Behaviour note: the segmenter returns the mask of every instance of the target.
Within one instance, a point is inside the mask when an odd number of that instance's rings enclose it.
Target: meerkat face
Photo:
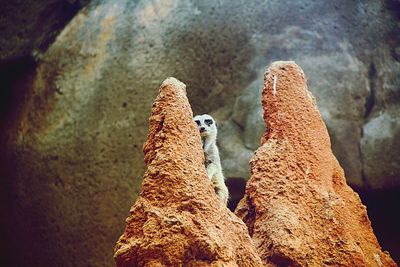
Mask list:
[[[204,137],[212,135],[216,135],[217,131],[217,126],[215,121],[210,115],[206,114],[202,115],[197,115],[194,117],[194,121],[195,121],[200,132],[201,137]]]

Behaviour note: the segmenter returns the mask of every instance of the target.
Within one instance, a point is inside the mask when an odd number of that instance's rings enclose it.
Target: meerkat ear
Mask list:
[[[215,126],[218,127],[218,123],[216,122],[215,121]]]

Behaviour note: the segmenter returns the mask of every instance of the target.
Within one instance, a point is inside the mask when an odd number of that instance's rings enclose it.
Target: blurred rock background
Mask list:
[[[397,204],[400,200],[400,4],[398,0],[319,1],[309,0],[287,1],[235,0],[204,1],[182,0],[95,0],[91,1],[67,0],[13,0],[2,3],[0,14],[0,134],[1,164],[0,245],[2,266],[113,266],[113,248],[124,227],[124,220],[139,191],[144,168],[142,146],[146,137],[151,105],[162,80],[173,75],[187,84],[189,97],[195,114],[211,113],[219,123],[219,142],[224,168],[233,197],[231,208],[238,201],[249,173],[248,161],[258,146],[260,136],[264,129],[260,100],[264,71],[273,60],[295,60],[304,70],[330,134],[334,152],[345,170],[348,182],[360,195],[367,207],[376,234],[383,248],[389,250],[395,260],[400,261],[400,221]]]

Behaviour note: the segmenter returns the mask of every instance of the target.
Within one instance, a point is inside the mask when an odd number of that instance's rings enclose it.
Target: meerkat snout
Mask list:
[[[198,128],[202,139],[205,158],[205,163],[207,174],[209,178],[212,182],[214,186],[215,191],[223,203],[226,205],[229,197],[229,193],[224,181],[226,177],[224,177],[220,160],[219,152],[216,141],[217,135],[217,125],[214,119],[208,114],[198,115],[193,118],[196,123]]]

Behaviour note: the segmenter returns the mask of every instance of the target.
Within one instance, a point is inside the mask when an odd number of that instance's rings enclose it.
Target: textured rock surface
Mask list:
[[[220,148],[222,161],[226,176],[244,180],[249,177],[248,161],[258,146],[260,136],[264,130],[260,97],[265,64],[278,59],[292,59],[301,64],[310,77],[310,89],[317,98],[319,107],[330,132],[334,151],[345,170],[349,183],[368,189],[399,186],[398,155],[398,122],[390,120],[399,116],[400,43],[398,1],[300,0],[296,1],[222,0],[218,1],[168,0],[93,0],[67,24],[61,35],[57,33],[76,11],[88,0],[12,0],[3,2],[0,11],[0,82],[7,78],[7,86],[0,85],[0,113],[7,107],[9,124],[1,123],[0,140],[1,159],[6,175],[1,174],[0,199],[1,210],[0,233],[0,247],[13,251],[2,255],[12,256],[18,266],[109,266],[113,264],[112,252],[116,240],[124,227],[123,220],[138,192],[145,168],[141,147],[146,137],[150,107],[160,80],[173,75],[190,86],[189,96],[195,114],[211,113],[219,122]],[[399,234],[389,231],[395,245],[400,238]],[[28,56],[29,60],[16,61],[10,66],[12,59]],[[36,58],[36,50],[42,53],[49,44],[50,49]],[[383,125],[386,131],[375,129],[372,125]],[[400,217],[390,222],[400,226]],[[377,216],[384,223],[387,216]],[[20,70],[16,76],[13,66]]]
[[[334,152],[344,167],[348,181],[352,184],[360,187],[383,188],[400,184],[398,157],[375,146],[364,145],[378,138],[388,147],[396,143],[397,127],[392,127],[390,137],[380,136],[379,130],[373,137],[368,133],[364,135],[364,126],[384,113],[390,113],[392,117],[399,115],[400,40],[399,3],[393,0],[377,1],[373,3],[339,0],[332,2],[305,0],[288,3],[284,1],[271,1],[267,4],[259,1],[238,1],[234,4],[227,0],[198,2],[182,0],[157,1],[96,0],[76,18],[69,27],[78,30],[71,34],[75,38],[61,38],[66,49],[74,47],[83,40],[85,44],[81,50],[68,49],[68,55],[80,62],[72,67],[62,67],[63,76],[58,80],[67,80],[76,75],[83,77],[85,73],[76,73],[97,55],[98,46],[95,40],[100,38],[99,26],[110,26],[112,48],[105,49],[108,55],[98,62],[98,72],[110,74],[109,85],[121,87],[121,77],[135,77],[123,84],[149,104],[155,95],[152,89],[162,77],[174,74],[191,85],[190,95],[195,113],[210,113],[219,120],[222,127],[220,132],[226,142],[220,146],[227,177],[249,178],[249,170],[247,162],[252,151],[257,147],[263,128],[259,105],[252,104],[259,102],[258,83],[262,78],[264,65],[272,60],[289,58],[295,60],[311,75],[310,89],[317,98],[321,112],[332,138]],[[23,9],[9,1],[2,11],[6,14],[0,24],[3,31],[0,60],[33,53],[49,42],[57,31],[52,30],[64,22],[56,13],[70,6],[71,14],[88,1],[59,1],[49,4],[36,2],[31,9]],[[142,130],[146,128],[145,116],[137,115],[137,120]],[[107,15],[116,17],[107,24],[101,24],[101,18]],[[6,24],[9,19],[20,29],[26,29],[21,32]],[[136,165],[143,172],[144,166],[138,158]],[[55,12],[54,16],[43,17],[49,10]],[[98,96],[103,101],[110,101],[110,97]],[[94,81],[99,81],[101,74],[93,77]],[[245,110],[241,109],[243,103],[249,104]],[[135,110],[141,110],[140,105],[135,105]],[[23,12],[16,12],[19,7]]]
[[[57,35],[71,19],[88,1],[84,0],[43,0],[39,1],[33,0],[20,1],[16,0],[2,1],[0,16],[0,63],[18,58],[34,56],[33,57],[39,56],[37,53],[43,52],[54,40]]]
[[[245,222],[262,258],[265,263],[271,263],[277,266],[397,266],[388,254],[382,251],[374,234],[365,209],[358,196],[346,183],[343,171],[332,152],[328,132],[315,104],[315,100],[308,91],[303,71],[293,62],[274,62],[265,76],[265,82],[262,99],[264,111],[264,118],[269,130],[264,134],[262,144],[251,161],[252,175],[246,187],[246,193],[235,211]],[[276,81],[276,95],[273,88]]]
[[[204,163],[204,156],[200,136],[193,120],[193,114],[186,95],[185,85],[174,78],[168,78],[161,86],[159,94],[153,105],[149,133],[144,148],[145,160],[147,167],[139,197],[130,211],[125,231],[117,243],[114,256],[118,266],[261,266],[261,261],[242,221],[227,209],[214,193],[213,187],[206,174]]]

